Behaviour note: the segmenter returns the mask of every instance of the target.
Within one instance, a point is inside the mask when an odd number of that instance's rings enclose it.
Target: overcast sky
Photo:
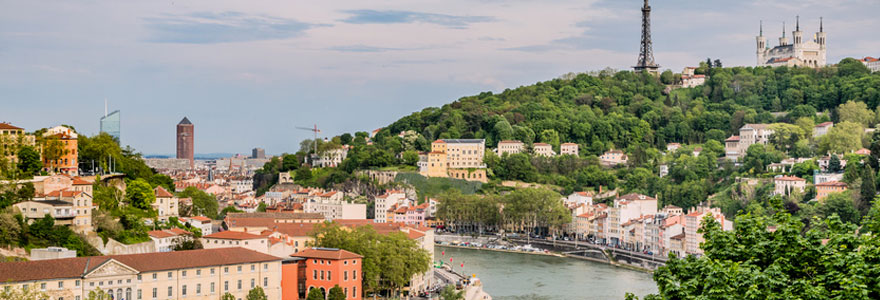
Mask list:
[[[122,142],[148,154],[174,154],[175,126],[185,115],[195,124],[196,153],[223,152],[245,153],[258,146],[273,154],[297,150],[299,141],[312,135],[293,128],[317,123],[325,136],[378,128],[414,111],[443,104],[484,91],[497,91],[551,79],[566,73],[611,68],[625,69],[635,64],[640,40],[640,0],[519,1],[515,0],[468,0],[204,1],[173,0],[159,1],[0,1],[0,119],[29,130],[70,123],[85,135],[96,134],[106,97],[111,110],[122,110]],[[708,57],[720,58],[726,66],[755,64],[755,37],[761,19],[770,45],[775,45],[785,20],[789,35],[798,14],[806,39],[818,30],[818,17],[824,16],[828,42],[828,62],[836,62],[845,57],[879,56],[880,0],[737,0],[654,0],[653,5],[653,38],[656,62],[677,72]]]

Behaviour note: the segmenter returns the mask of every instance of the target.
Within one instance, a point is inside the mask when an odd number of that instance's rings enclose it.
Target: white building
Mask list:
[[[880,58],[876,58],[872,57],[869,56],[859,60],[872,72],[876,72],[880,71]]]
[[[189,232],[179,228],[170,228],[172,229],[159,230],[155,230],[148,233],[151,240],[155,243],[155,247],[156,251],[161,252],[168,252],[173,250],[173,246],[178,242],[187,240],[192,238],[192,234]]]
[[[533,146],[534,154],[539,156],[552,157],[556,155],[555,151],[553,150],[551,145],[546,143],[534,143]]]
[[[197,216],[193,217],[189,217],[181,218],[185,223],[193,227],[200,229],[203,236],[212,234],[213,232],[212,223],[212,219],[202,216]]]
[[[324,151],[316,161],[314,166],[323,168],[328,167],[335,167],[342,163],[345,158],[347,158],[347,154],[350,146],[346,145],[339,148]]]
[[[832,122],[824,122],[814,126],[813,132],[813,137],[819,137],[828,133],[833,127],[834,123]]]
[[[578,156],[579,154],[579,145],[575,143],[564,143],[560,145],[560,154],[563,155],[573,155]]]
[[[524,148],[524,143],[520,141],[516,140],[505,140],[498,143],[496,150],[496,154],[500,156],[504,154],[517,154],[523,152]]]
[[[303,202],[303,211],[307,213],[321,213],[327,220],[348,219],[366,219],[366,204],[360,204],[350,203],[344,200],[344,194],[341,192],[332,191],[326,193],[315,195]]]
[[[805,179],[793,176],[777,176],[774,180],[775,189],[773,195],[789,195],[793,192],[797,191],[802,193],[806,187],[806,183]]]
[[[402,191],[396,190],[388,190],[382,195],[376,196],[374,200],[374,223],[386,223],[388,218],[387,211],[389,209],[395,205],[403,205],[410,206],[412,201],[406,198],[406,194]]]
[[[739,131],[739,136],[732,136],[725,140],[725,144],[726,158],[736,161],[745,156],[745,154],[749,146],[758,143],[766,145],[769,141],[770,137],[774,132],[770,127],[770,124],[745,124]]]
[[[705,75],[699,74],[694,74],[696,67],[685,67],[681,75],[681,82],[682,88],[690,88],[702,85],[704,84],[707,78]]]
[[[763,34],[763,29],[761,25],[760,35],[756,37],[757,45],[757,66],[819,67],[826,65],[826,34],[823,30],[821,19],[820,20],[819,32],[815,33],[811,39],[804,41],[803,34],[800,30],[798,17],[796,30],[792,32],[793,40],[791,44],[785,34],[785,26],[783,22],[782,36],[779,40],[779,45],[769,49]]]

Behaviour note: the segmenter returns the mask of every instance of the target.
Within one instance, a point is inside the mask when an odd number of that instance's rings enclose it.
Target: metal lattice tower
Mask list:
[[[651,8],[647,0],[645,0],[642,9],[642,28],[640,52],[637,65],[633,67],[636,72],[646,71],[652,73],[656,73],[660,66],[655,63],[653,54],[651,37],[650,22],[650,16]]]

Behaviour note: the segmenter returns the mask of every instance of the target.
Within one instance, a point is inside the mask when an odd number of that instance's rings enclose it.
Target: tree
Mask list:
[[[840,159],[837,154],[832,154],[829,160],[829,165],[828,163],[827,171],[831,173],[837,173],[841,171],[842,171],[841,163]]]
[[[346,296],[342,288],[341,288],[338,284],[329,290],[327,300],[345,300]]]
[[[713,67],[716,68],[721,68],[723,67],[722,63],[720,59],[716,59],[715,58]]]
[[[307,298],[307,300],[325,300],[324,294],[321,289],[317,288],[311,288],[308,293]]]
[[[419,159],[419,153],[413,150],[408,150],[404,152],[403,153],[403,163],[407,165],[414,166],[418,163]]]
[[[827,219],[833,215],[839,217],[841,221],[853,224],[858,224],[860,220],[861,215],[854,205],[853,198],[851,192],[853,191],[844,191],[846,192],[835,193],[831,193],[821,200],[821,204],[818,208],[818,212],[822,217]]]
[[[850,100],[838,107],[838,117],[840,122],[851,122],[862,125],[864,127],[870,127],[875,117],[873,112],[867,108],[867,104],[864,102],[856,102]],[[839,124],[835,124],[836,127]]]
[[[260,202],[256,210],[258,212],[266,212],[266,210],[267,206],[265,202]]]
[[[19,149],[18,153],[18,167],[19,171],[28,176],[32,176],[38,174],[42,168],[42,163],[40,159],[40,155],[33,147],[29,146],[24,146]]]
[[[844,58],[837,64],[838,74],[842,76],[863,76],[872,72],[861,62],[853,58]]]
[[[155,202],[156,197],[150,184],[146,180],[138,178],[129,182],[126,187],[126,199],[131,206],[144,210],[148,210],[152,209],[151,205]]]
[[[673,84],[675,80],[674,77],[674,73],[670,70],[667,69],[661,73],[660,78],[661,82],[668,85]]]
[[[352,142],[353,138],[353,136],[349,133],[345,133],[340,136],[340,142],[344,145],[348,145]]]
[[[22,233],[22,229],[20,224],[11,213],[3,212],[0,215],[0,246],[6,246],[10,245],[17,246],[17,244],[20,239]]]
[[[294,179],[297,181],[302,182],[308,181],[308,180],[312,179],[312,173],[309,166],[307,165],[303,165],[296,171]]]
[[[857,208],[860,212],[867,213],[871,203],[876,196],[876,184],[874,174],[875,174],[874,169],[869,166],[865,166],[862,170],[861,178],[860,193],[860,199],[859,204]]]
[[[178,237],[172,242],[173,244],[172,249],[175,251],[182,251],[191,250],[204,249],[204,248],[198,237],[194,238],[184,238]]]
[[[257,286],[255,287],[249,291],[246,297],[247,300],[268,300],[267,296],[261,286]]]
[[[221,298],[221,300],[236,300],[235,296],[228,292],[225,292]]]
[[[864,131],[862,126],[857,123],[846,121],[834,125],[828,133],[820,137],[819,142],[819,153],[825,153],[829,152],[838,153],[847,153],[861,148],[862,144],[861,138]]]
[[[89,293],[87,297],[85,297],[85,300],[102,300],[109,299],[115,297],[112,295],[108,295],[105,291],[100,289],[96,289],[96,290],[89,291]]]
[[[219,205],[214,195],[209,194],[194,187],[188,187],[177,195],[181,198],[190,198],[192,201],[191,216],[205,216],[209,218],[216,219],[218,214]]]
[[[511,140],[514,136],[514,129],[506,119],[503,118],[494,124],[494,130],[496,141]]]
[[[439,296],[441,300],[464,300],[464,291],[457,291],[454,285],[446,285],[441,291]]]

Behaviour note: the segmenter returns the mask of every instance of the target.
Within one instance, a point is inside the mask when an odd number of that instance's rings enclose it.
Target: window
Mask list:
[[[355,285],[353,288],[352,286],[352,293],[353,297],[355,297],[356,299],[357,295],[357,289]]]
[[[357,260],[352,260],[352,264],[357,264]]]
[[[346,288],[348,287],[344,288],[344,294],[347,298],[348,296],[348,288]]]
[[[80,280],[76,280],[75,282],[75,286],[78,287],[80,286]]]
[[[227,274],[229,273],[229,267],[224,267],[224,273]]]
[[[313,270],[313,279],[316,280],[318,279],[318,274],[317,276],[318,272],[317,274],[318,271],[317,270]]]
[[[357,280],[357,271],[352,271],[352,278],[353,280]]]
[[[225,281],[224,284],[224,291],[228,291],[229,289],[228,285],[228,281]]]
[[[251,272],[254,272],[255,270],[255,265],[252,264],[250,267],[251,267]]]
[[[137,300],[141,300],[142,298],[142,291],[143,290],[139,289],[137,291]]]
[[[173,293],[173,287],[170,287],[169,285],[168,290],[168,297],[172,297]]]
[[[63,287],[63,281],[59,281],[58,284],[58,289],[62,289]]]
[[[93,287],[95,283],[94,282],[90,282],[90,286]]]
[[[264,281],[263,283],[264,287],[268,287],[268,277],[264,277]]]
[[[264,264],[264,270],[268,270],[268,264]]]
[[[251,284],[250,286],[252,290],[255,286],[255,279],[252,278],[250,282]]]
[[[185,271],[182,271],[182,277],[184,277],[185,278],[187,274],[187,271],[183,270]]]
[[[46,290],[46,283],[41,283],[40,288],[43,292],[44,291]]]
[[[75,296],[75,300],[80,300],[81,299],[80,296]]]
[[[237,289],[240,290],[242,289],[242,282],[243,281],[239,280],[237,282]]]
[[[157,273],[153,273],[152,276],[152,278],[155,282],[157,279]]]
[[[121,279],[117,281],[117,284],[122,284],[122,280]]]
[[[215,269],[213,268],[210,269],[210,274],[213,276],[215,273]]]
[[[320,271],[320,279],[323,280],[325,279],[325,271],[321,270],[323,271]]]
[[[140,274],[137,275],[137,280],[140,281],[142,280],[142,275]]]
[[[127,288],[126,291],[126,297],[123,299],[131,299],[131,292],[132,292],[131,288]]]
[[[240,274],[242,271],[242,266],[238,265],[240,266],[237,266],[237,270]]]
[[[197,276],[201,276],[201,270],[199,269],[200,270],[196,270],[196,274]]]
[[[157,288],[153,288],[152,293],[152,297],[153,299],[157,298]]]
[[[196,291],[196,295],[201,295],[201,284],[197,284]]]
[[[167,275],[167,276],[170,280],[172,277],[172,272],[168,272]]]
[[[185,297],[187,292],[187,287],[186,285],[182,285],[181,294],[181,295]]]
[[[215,291],[215,283],[213,282],[211,282],[210,287],[210,292],[212,295]]]
[[[327,278],[328,282],[330,280],[332,280],[331,270],[330,272],[328,269],[327,274]]]
[[[348,280],[348,271],[344,271],[343,274],[343,280],[346,281]]]

